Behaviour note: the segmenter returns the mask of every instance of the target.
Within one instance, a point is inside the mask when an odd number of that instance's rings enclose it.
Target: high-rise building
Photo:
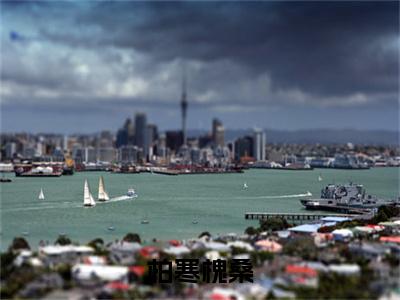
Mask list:
[[[224,145],[224,129],[223,125],[221,121],[217,119],[213,119],[212,126],[212,134],[213,142],[214,146],[219,147],[217,146],[223,147]]]
[[[119,148],[122,146],[129,145],[133,145],[134,135],[134,128],[132,122],[130,118],[127,118],[124,125],[121,129],[118,130],[116,138],[116,147]]]
[[[265,150],[266,142],[266,137],[265,132],[261,129],[256,128],[255,130],[254,128],[254,139],[253,137],[254,144],[253,149],[254,147],[254,157],[256,161],[264,161],[266,156],[265,157],[265,153],[266,149]]]
[[[254,157],[254,146],[253,137],[249,136],[245,136],[245,137],[238,138],[235,142],[234,147],[234,151],[235,155],[234,156],[236,161],[240,161],[242,157]]]
[[[166,131],[166,146],[172,151],[176,153],[182,145],[183,141],[182,131]]]
[[[137,113],[135,116],[135,145],[142,149],[143,151],[144,158],[146,158],[148,153],[148,147],[147,132],[148,134],[147,127],[147,119],[146,114],[142,113]]]
[[[182,129],[183,141],[183,145],[187,145],[187,137],[186,126],[187,108],[188,104],[187,102],[186,83],[186,76],[185,71],[183,75],[182,90],[181,106],[182,122]]]

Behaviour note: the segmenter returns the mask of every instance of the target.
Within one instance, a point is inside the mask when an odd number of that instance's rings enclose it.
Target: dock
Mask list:
[[[347,214],[332,214],[328,213],[324,214],[297,213],[276,213],[254,212],[245,212],[245,219],[250,220],[265,220],[273,218],[280,218],[284,219],[289,223],[296,224],[309,223],[314,222],[326,217],[346,217],[350,218],[359,217],[359,215]]]

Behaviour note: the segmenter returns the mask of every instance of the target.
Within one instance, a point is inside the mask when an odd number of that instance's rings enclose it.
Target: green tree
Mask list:
[[[141,243],[141,241],[140,236],[136,233],[128,233],[128,235],[127,233],[123,239],[123,241],[128,242],[132,242]]]
[[[258,233],[257,229],[251,226],[249,227],[247,227],[245,231],[245,234],[250,235],[254,235]]]
[[[27,241],[22,237],[15,237],[13,240],[13,241],[9,248],[11,250],[29,249],[30,249],[30,247]]]
[[[282,218],[276,217],[272,218],[261,220],[260,221],[260,230],[263,231],[277,231],[286,229],[290,227],[290,226],[286,220]]]
[[[201,238],[205,236],[210,237],[211,237],[211,234],[207,231],[203,232],[197,237],[200,238]]]
[[[71,244],[71,241],[67,236],[63,235],[59,235],[56,241],[55,240],[55,244],[60,245],[67,245]]]

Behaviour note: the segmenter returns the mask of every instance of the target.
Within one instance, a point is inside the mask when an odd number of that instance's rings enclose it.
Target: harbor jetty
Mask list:
[[[295,224],[299,224],[308,223],[321,220],[322,218],[331,217],[340,217],[359,218],[362,216],[364,219],[364,215],[356,214],[332,214],[328,213],[322,214],[300,213],[279,213],[257,212],[245,212],[245,220],[265,220],[275,218],[280,218],[284,219],[289,223]],[[372,215],[368,215],[369,219]]]

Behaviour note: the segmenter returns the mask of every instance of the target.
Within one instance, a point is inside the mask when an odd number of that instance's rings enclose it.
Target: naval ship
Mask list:
[[[300,200],[303,206],[307,209],[316,210],[320,210],[343,211],[347,209],[360,209],[364,210],[377,208],[384,205],[400,205],[400,200],[385,200],[371,195],[367,195],[364,186],[359,184],[355,184],[351,183],[344,185],[338,185],[330,184],[321,190],[321,196],[317,199],[302,199]]]

